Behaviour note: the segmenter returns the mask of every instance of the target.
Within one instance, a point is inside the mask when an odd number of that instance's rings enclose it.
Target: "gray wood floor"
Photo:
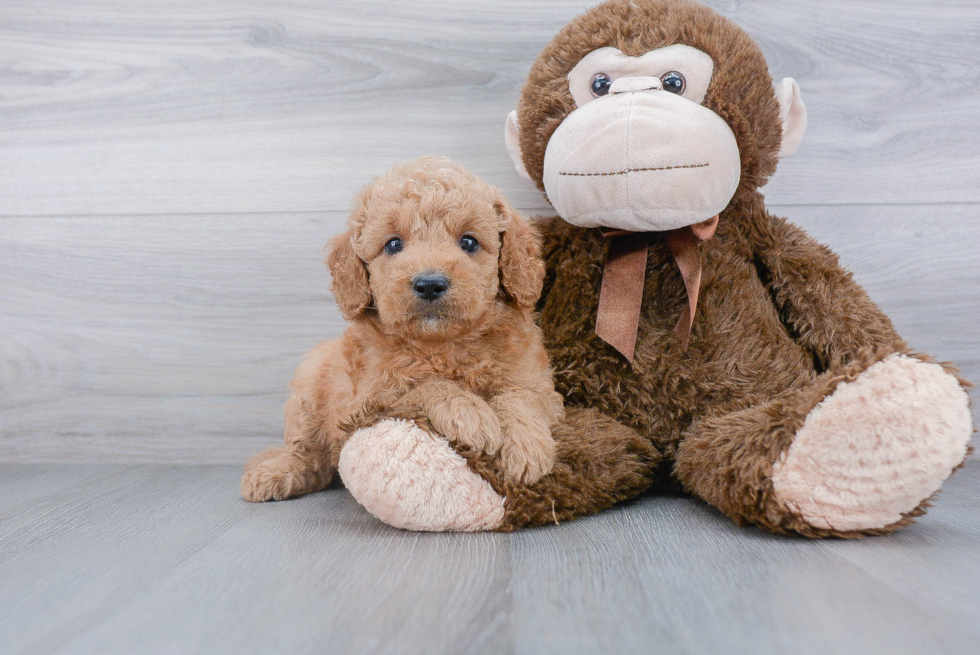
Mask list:
[[[738,528],[690,499],[650,497],[581,522],[507,535],[427,535],[393,531],[371,519],[341,488],[287,503],[253,506],[237,499],[238,468],[248,454],[278,440],[287,380],[304,351],[343,330],[321,262],[323,243],[341,227],[354,190],[399,159],[441,153],[461,160],[531,214],[551,212],[539,193],[515,175],[503,148],[502,124],[539,49],[592,0],[207,0],[0,0],[0,464],[0,653],[552,652],[980,653],[980,461],[970,461],[921,523],[893,537],[852,542],[805,542]],[[709,0],[758,39],[775,75],[797,78],[809,110],[808,137],[765,189],[770,206],[832,246],[914,347],[959,364],[968,379],[980,381],[980,5],[973,0]]]
[[[825,542],[774,537],[736,526],[695,500],[672,497],[646,497],[590,519],[510,534],[418,534],[394,530],[373,519],[341,488],[282,503],[251,505],[237,498],[238,466],[0,465],[0,651],[6,654],[255,653],[620,653],[887,654],[976,653],[980,640],[980,505],[980,462],[972,462],[950,481],[933,510],[918,524],[889,538]]]

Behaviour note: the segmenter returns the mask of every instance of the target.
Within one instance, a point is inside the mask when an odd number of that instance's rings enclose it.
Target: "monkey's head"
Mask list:
[[[806,127],[806,113],[796,82],[787,77],[774,89],[763,54],[751,38],[730,21],[710,9],[686,0],[609,0],[569,23],[540,54],[524,86],[517,110],[508,116],[505,133],[507,148],[519,173],[538,184],[565,221],[583,227],[604,227],[636,231],[664,231],[702,222],[722,212],[737,193],[753,192],[773,174],[779,157],[791,155],[798,147]]]

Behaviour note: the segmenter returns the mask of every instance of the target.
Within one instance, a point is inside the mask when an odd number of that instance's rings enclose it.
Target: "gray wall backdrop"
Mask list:
[[[541,195],[514,174],[503,146],[502,125],[538,52],[564,23],[593,3],[584,1],[208,0],[112,1],[0,0],[0,462],[241,462],[248,454],[280,439],[282,406],[292,369],[312,344],[339,335],[344,325],[328,292],[321,247],[343,224],[349,200],[357,188],[398,160],[432,153],[453,156],[501,188],[522,210],[549,213]],[[797,156],[784,162],[765,191],[769,204],[833,247],[915,347],[959,364],[969,379],[980,381],[978,282],[980,278],[980,14],[974,1],[709,0],[758,39],[776,76],[798,79],[810,114],[809,132]]]

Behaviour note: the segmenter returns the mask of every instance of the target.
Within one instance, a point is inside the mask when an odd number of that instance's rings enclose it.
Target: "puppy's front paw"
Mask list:
[[[328,465],[323,468],[307,461],[294,454],[285,452],[280,449],[271,449],[252,458],[245,466],[245,472],[240,485],[242,497],[248,502],[263,502],[273,500],[282,500],[320,490],[328,486],[333,474]]]
[[[487,403],[476,395],[469,394],[456,396],[434,404],[428,407],[429,418],[434,428],[449,440],[459,442],[472,448],[493,455],[500,449],[503,440],[500,422],[496,414]]]
[[[548,427],[523,425],[507,431],[506,438],[501,448],[500,460],[506,477],[510,480],[528,485],[532,485],[554,468],[556,444]]]

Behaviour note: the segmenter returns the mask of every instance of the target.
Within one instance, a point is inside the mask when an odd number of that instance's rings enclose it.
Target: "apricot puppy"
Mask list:
[[[530,485],[552,470],[556,452],[550,428],[563,417],[562,399],[555,389],[541,333],[534,321],[533,309],[541,291],[544,273],[538,234],[494,188],[447,158],[427,157],[398,165],[361,191],[354,201],[346,232],[331,240],[327,262],[332,275],[332,292],[349,326],[340,339],[318,344],[296,369],[285,411],[285,446],[260,453],[249,460],[241,485],[242,496],[249,501],[279,500],[324,489],[330,482],[347,435],[340,426],[356,412],[411,405],[427,414],[433,427],[448,439],[499,457],[499,464],[508,478]]]

